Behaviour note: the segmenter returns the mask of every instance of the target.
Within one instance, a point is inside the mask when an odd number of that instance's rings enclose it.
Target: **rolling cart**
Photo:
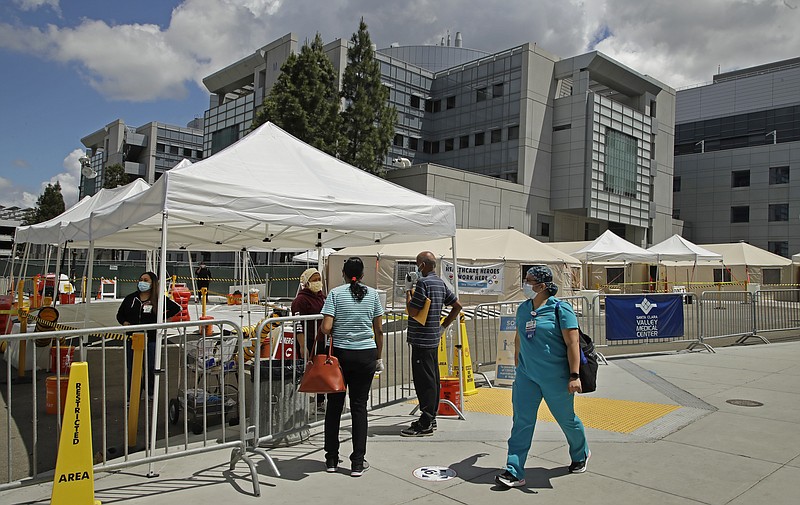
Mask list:
[[[180,421],[182,412],[186,412],[188,428],[195,434],[202,434],[204,427],[204,416],[206,426],[226,421],[233,425],[238,424],[238,373],[236,357],[238,338],[202,337],[192,344],[187,353],[186,366],[186,373],[180,372],[177,397],[170,400],[168,413],[170,423],[176,426]],[[185,374],[187,384],[183,384]]]

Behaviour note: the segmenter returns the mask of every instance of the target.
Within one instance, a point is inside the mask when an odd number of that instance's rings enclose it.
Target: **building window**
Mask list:
[[[572,123],[568,124],[556,126],[553,128],[553,132],[561,131],[571,129],[571,124]]]
[[[617,131],[608,129],[606,136],[606,158],[604,180],[604,190],[611,193],[632,197],[636,197],[636,181],[637,165],[636,161],[637,151],[637,143],[635,138]]]
[[[459,149],[464,149],[469,147],[469,137],[468,135],[464,135],[459,138]]]
[[[731,208],[731,214],[730,223],[749,223],[749,206],[735,206]]]
[[[488,88],[484,87],[476,90],[476,101],[479,102],[485,101],[488,97],[487,89]]]
[[[588,241],[596,239],[600,235],[599,228],[599,224],[596,223],[586,222],[584,226],[584,240]]]
[[[446,152],[454,150],[454,138],[449,138],[451,139],[445,139],[444,144],[444,151]]]
[[[673,208],[672,213],[672,219],[679,220],[680,220],[680,209],[677,209]]]
[[[504,84],[502,83],[497,83],[492,85],[492,91],[493,97],[499,97],[503,96],[504,92]]]
[[[157,143],[156,148],[156,152],[164,153],[165,151],[165,145],[162,143]]]
[[[552,216],[537,214],[537,231],[540,236],[546,237],[550,237],[552,218]]]
[[[415,109],[419,109],[421,100],[419,96],[414,95],[410,95],[410,107]]]
[[[399,147],[403,147],[404,143],[403,140],[403,136],[400,134],[396,134],[394,137],[393,141],[393,145]]]
[[[762,285],[773,285],[782,283],[781,274],[781,268],[762,268]]]
[[[418,140],[420,139],[413,137],[409,137],[409,142],[408,149],[413,151],[417,151],[418,149]]]
[[[480,132],[475,134],[474,139],[474,144],[475,146],[479,146],[484,145],[484,140],[485,134],[484,132]]]
[[[788,241],[768,241],[768,251],[781,256],[789,258],[789,245]]]
[[[656,118],[657,104],[655,100],[651,100],[650,103],[650,117]]]
[[[423,152],[428,154],[432,153],[432,142],[426,140],[424,141],[423,142]]]
[[[203,152],[199,150],[197,150],[196,153],[195,158],[199,160],[202,159],[203,159]]]
[[[750,170],[740,170],[732,172],[731,185],[732,188],[743,187],[750,187]]]
[[[785,221],[789,221],[789,206],[787,202],[782,204],[770,204],[768,210],[768,221],[771,222]]]
[[[188,158],[192,157],[192,149],[188,148],[184,148],[183,151],[183,156]]]
[[[519,135],[519,125],[514,125],[516,126],[512,126],[508,127],[508,140],[514,140],[518,139]]]
[[[769,185],[778,184],[784,184],[789,183],[789,166],[781,166],[779,167],[770,167],[769,172]]]
[[[680,192],[681,190],[681,176],[674,176],[673,179],[673,192]]]
[[[431,99],[429,99],[425,101],[425,112],[429,112],[430,113],[434,112],[433,109],[433,102],[435,102]]]
[[[439,153],[440,151],[440,142],[438,141],[433,141],[431,147],[431,153],[434,154]]]
[[[456,97],[454,96],[450,96],[446,98],[446,109],[451,109],[456,107]]]
[[[495,129],[491,131],[490,137],[491,143],[496,143],[501,142],[502,138],[502,130],[500,129]]]
[[[625,224],[621,223],[614,222],[608,221],[608,230],[622,238],[626,238],[626,232],[627,228]]]
[[[713,272],[714,283],[731,282],[731,273],[729,269],[725,268],[715,268]]]
[[[238,128],[236,125],[232,125],[223,129],[213,132],[211,142],[211,154],[214,154],[234,143],[238,140]]]

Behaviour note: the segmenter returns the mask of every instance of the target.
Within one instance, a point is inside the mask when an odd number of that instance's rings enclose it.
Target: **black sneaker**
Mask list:
[[[437,423],[436,419],[433,419],[431,422],[431,428],[434,430],[438,429],[437,428]]]
[[[338,468],[338,464],[342,462],[342,460],[337,458],[326,458],[326,472],[330,473],[334,473],[337,472]]]
[[[569,466],[569,473],[584,473],[587,468],[587,463],[591,456],[591,451],[589,451],[585,460],[580,461],[576,462],[572,462]]]
[[[365,460],[360,464],[353,464],[351,468],[351,477],[359,477],[363,475],[370,467],[369,463]]]
[[[495,477],[496,484],[506,488],[520,487],[525,486],[526,483],[524,479],[519,479],[512,474],[507,470]]]
[[[400,435],[404,437],[418,437],[433,436],[433,427],[431,426],[424,429],[419,423],[415,421],[416,422],[412,422],[410,427],[405,429],[401,430]]]

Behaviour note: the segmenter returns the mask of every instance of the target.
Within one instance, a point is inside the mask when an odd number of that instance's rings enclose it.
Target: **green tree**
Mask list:
[[[24,224],[29,225],[43,222],[53,218],[59,215],[65,211],[65,205],[61,191],[60,181],[53,184],[48,184],[37,200],[36,206],[29,212],[24,221]]]
[[[336,155],[341,139],[340,99],[336,84],[336,72],[330,59],[324,54],[322,37],[318,32],[311,44],[306,43],[301,49],[300,54],[291,54],[282,67],[280,75],[265,99],[262,107],[253,121],[253,130],[268,120],[305,142],[329,154]]]
[[[375,58],[374,52],[366,24],[362,18],[357,32],[353,34],[347,54],[348,64],[343,75],[341,96],[345,99],[345,108],[341,115],[343,120],[343,132],[346,142],[340,154],[341,159],[368,172],[383,176],[383,162],[389,150],[394,133],[394,128],[397,115],[395,108],[387,104],[390,90],[381,83],[380,63]]]
[[[105,168],[103,176],[103,188],[108,189],[112,189],[130,183],[130,177],[125,173],[124,168],[121,164],[112,164]]]

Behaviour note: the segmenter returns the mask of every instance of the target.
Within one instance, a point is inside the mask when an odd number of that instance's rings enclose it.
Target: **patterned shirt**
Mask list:
[[[334,317],[332,333],[334,347],[353,350],[376,348],[372,323],[373,319],[384,314],[378,293],[375,289],[368,287],[366,295],[360,302],[356,300],[350,291],[350,284],[345,284],[332,289],[328,294],[321,312],[322,314]]]
[[[418,279],[413,295],[409,303],[410,307],[422,310],[424,306],[426,298],[431,301],[427,318],[424,326],[410,317],[408,321],[407,343],[422,348],[435,348],[439,346],[440,340],[441,313],[443,308],[456,302],[457,298],[444,282],[432,272]]]

